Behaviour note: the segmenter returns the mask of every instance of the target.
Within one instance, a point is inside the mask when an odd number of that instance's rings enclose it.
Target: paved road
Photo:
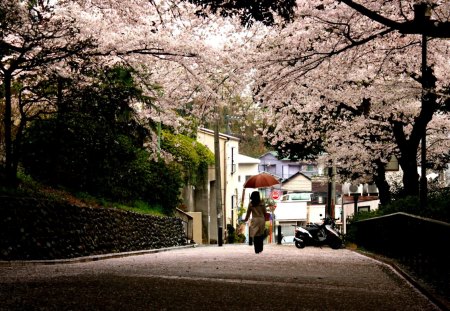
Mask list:
[[[46,265],[38,264],[0,264],[0,310],[409,310],[440,310],[387,265],[346,249],[337,250],[310,247],[300,250],[291,245],[266,245],[263,253],[255,254],[252,247],[245,245],[223,245],[180,249],[150,254],[79,263]]]

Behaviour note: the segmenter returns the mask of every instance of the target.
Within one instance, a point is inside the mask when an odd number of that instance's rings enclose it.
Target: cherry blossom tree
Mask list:
[[[447,107],[448,103],[449,41],[438,38],[447,36],[450,17],[449,3],[442,1],[433,6],[431,20],[437,21],[439,28],[433,23],[425,23],[426,27],[415,14],[415,1],[329,1],[320,2],[298,1],[293,22],[272,28],[255,53],[254,62],[257,66],[258,98],[266,109],[268,126],[264,133],[270,142],[291,156],[304,156],[304,149],[309,152],[325,151],[329,164],[339,165],[342,169],[373,180],[382,175],[382,168],[392,154],[397,155],[404,174],[403,182],[406,194],[418,194],[417,157],[421,139],[426,128],[432,134],[433,129],[428,126],[435,116],[435,128],[445,129],[448,125]],[[423,34],[432,36],[428,38],[428,65],[423,75],[421,69],[421,40]],[[443,148],[448,155],[447,143],[441,144],[438,138],[432,144]],[[422,80],[428,81],[422,102]]]
[[[191,127],[184,116],[212,115],[211,110],[219,101],[223,92],[220,81],[226,77],[228,89],[239,95],[246,85],[246,75],[240,75],[244,68],[238,57],[243,50],[248,46],[248,37],[254,35],[253,30],[243,29],[238,18],[224,19],[216,14],[205,14],[198,16],[198,7],[184,1],[150,1],[138,0],[127,2],[126,6],[122,2],[113,0],[45,1],[26,1],[8,0],[1,3],[1,26],[2,30],[0,64],[2,86],[5,91],[4,130],[4,160],[7,179],[13,181],[18,157],[18,150],[13,148],[14,142],[32,112],[36,115],[56,108],[58,98],[43,98],[35,101],[34,109],[21,109],[19,104],[25,100],[31,105],[31,97],[39,98],[31,90],[30,86],[53,75],[62,79],[76,77],[77,83],[90,83],[90,76],[83,77],[85,61],[89,61],[88,66],[108,67],[119,64],[134,68],[135,80],[139,82],[146,95],[153,98],[151,105],[141,102],[132,103],[142,119],[154,124],[159,123],[180,131],[188,131]],[[146,147],[156,151],[158,146],[156,130]],[[21,92],[13,91],[16,86]],[[58,96],[64,93],[62,88]],[[22,126],[16,126],[18,121]]]
[[[14,181],[18,158],[15,147],[14,138],[20,135],[20,131],[25,125],[24,111],[29,110],[31,115],[37,112],[30,108],[30,104],[43,105],[45,100],[34,96],[33,89],[43,81],[49,75],[58,68],[51,65],[56,65],[64,61],[68,64],[72,62],[77,62],[85,50],[94,46],[91,37],[78,38],[79,29],[75,26],[73,17],[57,13],[53,7],[44,1],[36,2],[7,0],[0,3],[0,72],[2,91],[4,99],[2,103],[3,122],[2,149],[4,156],[5,177],[10,183]]]
[[[252,25],[255,21],[260,21],[267,25],[271,25],[275,22],[276,16],[281,17],[286,21],[291,21],[294,15],[294,9],[297,1],[293,0],[276,1],[268,0],[233,1],[225,0],[189,0],[189,2],[200,5],[202,8],[206,8],[225,17],[232,16],[239,16],[240,20],[243,25]],[[197,13],[201,15],[205,13],[201,11]]]

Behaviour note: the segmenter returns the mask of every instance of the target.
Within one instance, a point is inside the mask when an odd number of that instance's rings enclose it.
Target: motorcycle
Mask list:
[[[334,249],[338,249],[342,247],[342,240],[339,234],[335,229],[335,219],[329,218],[331,217],[327,217],[323,219],[323,223],[319,225],[319,224],[312,223],[308,224],[304,227],[296,226],[295,231],[294,242],[296,247],[301,249],[308,245],[317,246],[328,245]]]

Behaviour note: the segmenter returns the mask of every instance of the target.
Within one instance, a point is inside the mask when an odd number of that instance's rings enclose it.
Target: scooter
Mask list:
[[[342,247],[342,240],[339,234],[335,229],[335,220],[329,217],[322,219],[323,223],[319,225],[319,224],[312,223],[308,224],[304,227],[296,226],[295,230],[295,234],[294,241],[296,247],[301,249],[308,245],[317,246],[328,245],[334,249],[338,249]]]

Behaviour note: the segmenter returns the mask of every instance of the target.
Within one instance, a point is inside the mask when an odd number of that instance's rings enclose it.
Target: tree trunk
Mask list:
[[[403,191],[400,193],[405,196],[417,196],[419,193],[419,185],[417,157],[417,153],[421,137],[418,133],[423,133],[420,129],[426,128],[427,123],[416,121],[414,124],[412,133],[408,140],[406,137],[403,126],[400,122],[394,122],[393,127],[394,136],[396,140],[400,153],[398,158],[399,164],[403,172]],[[422,121],[423,119],[418,120]]]
[[[5,138],[4,136],[5,146],[5,184],[8,186],[16,186],[16,172],[14,168],[12,138],[12,103],[11,86],[11,82],[12,78],[10,72],[4,72],[4,77],[5,103],[4,120],[4,124]]]
[[[391,201],[391,197],[390,188],[389,184],[386,179],[386,175],[385,164],[380,161],[378,162],[377,163],[377,173],[374,177],[374,181],[378,189],[379,193],[380,205],[384,206],[390,203]]]
[[[411,151],[409,152],[402,152],[401,157],[399,160],[399,164],[403,171],[403,182],[404,188],[402,194],[406,196],[417,196],[419,193],[419,178],[417,160],[416,155],[417,157],[417,151]]]

